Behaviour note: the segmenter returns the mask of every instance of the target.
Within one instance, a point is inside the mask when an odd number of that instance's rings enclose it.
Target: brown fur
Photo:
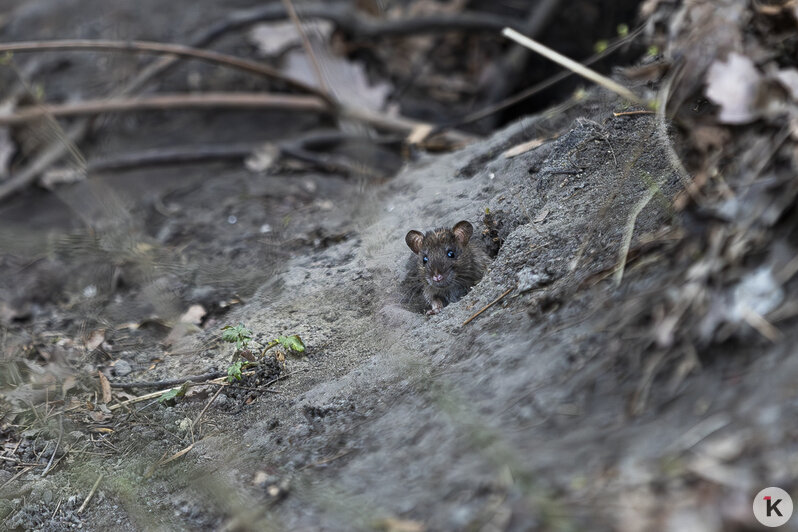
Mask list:
[[[417,274],[422,286],[422,293],[426,302],[431,308],[427,314],[435,313],[445,306],[460,299],[481,279],[489,263],[489,259],[484,249],[477,243],[472,242],[473,227],[468,221],[460,221],[451,229],[439,228],[423,234],[418,231],[409,231],[405,239],[407,244],[416,255]],[[454,257],[447,256],[450,251],[454,253]],[[425,264],[423,260],[425,256],[429,259]]]

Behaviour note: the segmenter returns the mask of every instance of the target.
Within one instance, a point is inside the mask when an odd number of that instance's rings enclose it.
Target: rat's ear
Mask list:
[[[413,252],[417,254],[420,252],[423,239],[423,235],[419,231],[411,230],[406,234],[405,240],[408,246]]]
[[[454,234],[456,239],[461,246],[466,247],[473,233],[473,228],[472,224],[465,220],[459,222],[454,226],[452,230]]]

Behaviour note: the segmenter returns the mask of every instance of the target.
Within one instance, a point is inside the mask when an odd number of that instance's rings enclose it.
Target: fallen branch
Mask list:
[[[505,27],[521,29],[517,19],[480,12],[467,11],[427,16],[419,18],[389,19],[378,19],[364,15],[355,9],[351,2],[340,3],[328,3],[303,4],[298,7],[298,15],[304,19],[323,19],[332,22],[336,28],[356,40],[377,39],[454,31],[495,33]],[[226,21],[220,23],[219,28],[237,29],[259,22],[265,22],[285,19],[289,16],[282,4],[271,4],[233,15]]]
[[[516,27],[516,21],[483,13],[461,13],[414,19],[380,21],[361,16],[348,4],[316,4],[303,6],[300,15],[306,18],[319,18],[330,20],[340,30],[356,38],[379,38],[412,35],[445,31],[494,32],[504,27]],[[196,47],[206,46],[224,34],[263,21],[284,19],[287,15],[283,6],[279,4],[273,4],[249,11],[237,13],[203,31],[186,46],[149,43],[155,46],[170,47],[168,53],[164,48],[159,51],[170,54],[150,64],[123,88],[114,93],[113,98],[136,93],[152,79],[172,67],[179,57],[194,57],[211,61],[219,59],[230,65],[258,64],[237,58],[231,63],[232,56],[210,52],[197,53]],[[92,122],[83,118],[60,136],[59,140],[51,144],[24,168],[0,185],[0,201],[24,188],[36,180],[40,174],[62,157],[91,130]],[[341,117],[363,121],[374,127],[408,134],[426,123],[408,119],[388,117],[375,112],[342,108]],[[451,145],[461,145],[471,141],[474,137],[450,131],[447,135]],[[23,45],[36,45],[38,50],[43,50],[47,43],[16,43],[18,52],[24,51]],[[82,41],[87,44],[100,42],[113,43],[116,49],[125,49],[125,44],[117,41]],[[259,65],[259,71],[265,75],[264,65]],[[322,99],[326,99],[322,93],[313,92]],[[3,50],[13,51],[7,47]]]
[[[82,115],[90,115],[111,112],[124,112],[151,109],[200,108],[215,108],[224,107],[233,108],[286,109],[324,113],[330,112],[329,106],[317,96],[305,96],[262,93],[222,92],[223,93],[179,94],[164,94],[156,96],[91,100],[65,104],[47,104],[22,108],[11,114],[0,116],[0,125],[12,125],[36,120],[46,116],[59,117]]]
[[[213,160],[242,159],[246,158],[262,144],[249,142],[226,145],[202,145],[159,148],[126,153],[89,160],[87,164],[87,172],[94,172],[110,171],[161,165],[193,163]]]
[[[110,382],[112,388],[128,389],[137,388],[159,388],[172,387],[183,384],[187,382],[202,382],[228,375],[226,371],[219,371],[217,372],[211,372],[199,375],[189,376],[180,378],[157,381],[152,381],[125,383],[120,383]]]
[[[225,145],[196,145],[159,148],[121,154],[88,161],[87,168],[89,172],[121,170],[158,165],[192,163],[213,160],[245,159],[262,146],[263,142],[250,142]],[[281,143],[277,147],[281,156],[298,159],[330,170],[330,164],[338,164],[338,170],[355,175],[366,171],[374,175],[380,174],[376,169],[367,168],[348,158],[337,155],[334,161],[330,161],[328,151],[342,143],[363,142],[379,145],[396,145],[397,150],[401,145],[402,138],[395,136],[379,137],[375,138],[335,131],[316,131]]]
[[[30,184],[44,171],[69,151],[73,149],[74,145],[85,137],[91,129],[93,123],[88,119],[81,119],[66,132],[59,130],[59,139],[51,144],[37,157],[12,177],[0,185],[0,200],[12,195]],[[122,88],[114,93],[115,97],[132,94],[144,87],[150,80],[169,69],[178,60],[178,56],[170,55],[152,62]],[[203,32],[190,42],[190,47],[197,47],[206,46],[227,32],[238,27],[234,22],[224,21]]]
[[[155,382],[133,383],[129,385],[122,385],[116,386],[121,388],[130,387],[150,387],[153,385],[168,386],[168,388],[123,401],[108,408],[112,411],[128,405],[159,397],[164,395],[174,389],[174,385],[181,385],[187,382],[201,382],[204,384],[219,384],[225,387],[229,384],[226,380],[228,379],[227,372],[216,372],[203,375],[189,377]],[[264,384],[261,388],[265,388],[297,372],[289,372],[274,379]],[[251,370],[242,372],[242,376],[251,375],[255,374],[255,370]],[[220,375],[214,379],[213,375]]]
[[[224,65],[240,70],[260,75],[283,82],[288,85],[330,102],[325,93],[301,81],[286,75],[275,69],[262,63],[223,53],[177,44],[141,41],[87,40],[55,40],[53,41],[37,41],[10,43],[0,43],[0,53],[7,52],[13,53],[18,52],[88,50],[100,50],[130,52],[142,52],[166,54],[181,57],[193,58],[216,64]]]

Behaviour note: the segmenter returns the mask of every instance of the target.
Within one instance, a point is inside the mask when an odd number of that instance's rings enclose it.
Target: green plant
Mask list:
[[[228,325],[222,328],[222,340],[231,343],[235,343],[236,349],[238,351],[246,348],[252,339],[252,332],[242,324],[234,326]]]
[[[227,370],[227,378],[228,382],[232,382],[236,380],[240,381],[242,378],[242,369],[247,362],[242,360],[238,360],[229,366]]]
[[[159,402],[163,404],[170,403],[174,403],[178,397],[183,397],[186,393],[191,384],[190,382],[185,382],[179,387],[172,389],[163,395],[159,398]]]

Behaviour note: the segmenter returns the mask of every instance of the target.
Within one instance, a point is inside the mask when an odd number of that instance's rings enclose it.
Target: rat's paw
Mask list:
[[[441,308],[432,308],[428,310],[427,310],[425,314],[428,316],[431,316],[437,314],[441,311]]]

